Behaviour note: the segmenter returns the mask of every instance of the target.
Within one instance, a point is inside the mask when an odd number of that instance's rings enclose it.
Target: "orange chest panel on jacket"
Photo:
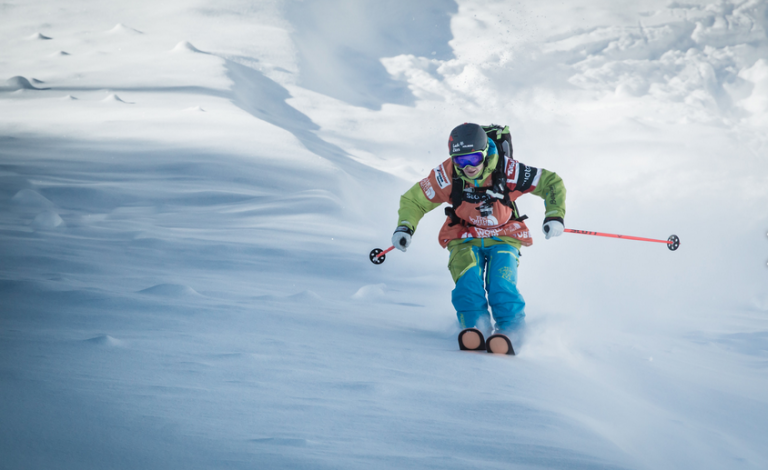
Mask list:
[[[483,190],[467,193],[462,203],[456,210],[456,215],[466,223],[451,225],[451,220],[448,216],[440,231],[439,240],[441,246],[446,247],[451,240],[462,238],[490,238],[504,236],[516,238],[525,246],[530,246],[532,242],[529,231],[524,222],[511,220],[513,213],[512,209],[497,199],[483,197]],[[421,189],[430,201],[451,204],[451,192],[454,167],[450,158],[432,170],[429,176],[420,182]],[[483,187],[492,186],[490,176],[478,186]],[[513,192],[509,194],[512,201],[521,194]],[[468,187],[468,183],[463,186]]]
[[[456,211],[456,215],[467,224],[451,224],[451,220],[448,216],[440,231],[439,240],[441,246],[446,247],[451,240],[462,238],[491,238],[504,236],[518,239],[523,246],[530,246],[532,242],[528,228],[524,222],[512,220],[513,210],[495,198],[492,202],[474,203],[463,201]]]

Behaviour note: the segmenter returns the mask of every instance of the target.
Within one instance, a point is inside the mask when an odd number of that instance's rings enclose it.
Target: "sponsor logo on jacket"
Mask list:
[[[476,234],[477,238],[489,238],[498,236],[502,233],[503,229],[485,229],[478,227],[474,227],[473,229]]]
[[[420,181],[420,186],[427,198],[431,200],[435,198],[435,192],[428,178],[424,179]]]
[[[522,181],[519,182],[518,185],[524,188],[530,187],[532,180],[536,173],[536,168],[531,167],[526,165],[521,165],[522,175],[521,174]]]
[[[518,162],[514,162],[508,169],[507,174],[507,184],[514,184],[513,189],[524,193],[534,190],[540,177],[540,172],[538,168],[529,166]]]
[[[433,169],[438,186],[442,189],[444,189],[452,184],[446,173],[441,163],[441,165]]]
[[[470,223],[476,226],[486,226],[491,227],[499,225],[498,220],[493,215],[486,217],[474,216],[470,217]]]
[[[509,183],[515,182],[515,176],[517,172],[518,162],[514,160],[507,159],[507,163],[506,168],[507,179]]]

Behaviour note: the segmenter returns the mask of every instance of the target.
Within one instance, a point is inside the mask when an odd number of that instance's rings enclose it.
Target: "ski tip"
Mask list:
[[[514,349],[510,339],[506,335],[500,334],[495,334],[490,336],[486,342],[487,350],[488,353],[507,355],[515,355]]]
[[[486,350],[486,343],[483,335],[481,331],[475,328],[469,328],[462,330],[459,334],[458,339],[460,350],[477,351]]]

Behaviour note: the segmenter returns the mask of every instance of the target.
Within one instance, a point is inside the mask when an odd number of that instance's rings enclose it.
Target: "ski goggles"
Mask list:
[[[463,169],[467,166],[477,167],[479,165],[485,160],[487,150],[484,150],[462,155],[452,157],[454,163],[458,167]]]

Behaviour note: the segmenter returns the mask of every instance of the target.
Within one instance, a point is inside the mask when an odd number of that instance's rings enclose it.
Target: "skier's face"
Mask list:
[[[477,177],[482,174],[484,167],[484,162],[475,167],[471,166],[465,166],[462,170],[467,177],[471,179],[475,179]]]

